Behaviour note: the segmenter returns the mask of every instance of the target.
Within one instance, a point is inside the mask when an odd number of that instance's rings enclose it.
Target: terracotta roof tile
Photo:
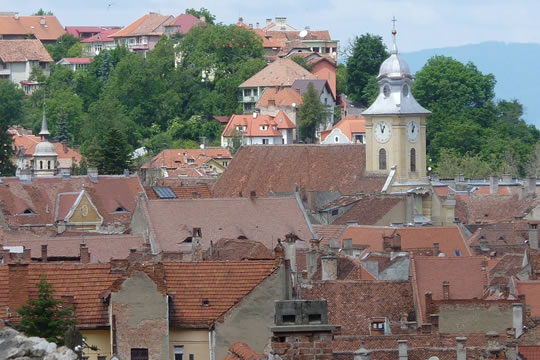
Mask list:
[[[69,64],[89,64],[91,63],[93,59],[89,57],[75,58],[66,58],[68,57],[61,59],[60,62],[66,62]]]
[[[230,137],[233,132],[240,126],[245,127],[244,136],[249,137],[259,137],[263,136],[276,137],[281,137],[283,136],[280,129],[295,129],[296,127],[289,118],[283,111],[279,111],[275,116],[259,114],[255,117],[251,114],[233,115],[223,131],[222,136],[226,137]],[[266,126],[266,130],[262,130],[262,126]]]
[[[346,230],[347,226],[341,225],[331,224],[333,225],[313,225],[313,227],[318,236],[321,240],[321,245],[327,244],[329,239],[339,239],[342,233]]]
[[[163,31],[162,27],[174,17],[167,15],[163,15],[155,13],[150,13],[143,16],[121,30],[109,36],[115,38],[128,37],[132,36],[151,35],[162,35]]]
[[[246,344],[241,342],[235,342],[228,348],[229,354],[223,360],[260,360],[267,359],[267,356],[256,352],[252,349]]]
[[[5,63],[34,61],[47,62],[53,62],[53,60],[43,45],[40,40],[0,40],[0,60]]]
[[[531,316],[535,318],[540,318],[540,281],[533,281],[535,280],[527,281],[521,281],[517,280],[516,283],[516,295],[525,295],[525,301],[528,306],[530,306],[531,312]]]
[[[339,191],[343,194],[351,194],[359,192],[381,192],[386,176],[366,174],[365,169],[365,147],[361,145],[295,145],[263,146],[245,146],[241,147],[225,171],[218,180],[213,189],[214,195],[220,197],[239,196],[240,191],[245,197],[253,190],[263,196],[271,192],[278,193],[292,193],[296,184],[302,189],[321,191]]]
[[[110,36],[116,33],[121,29],[117,28],[113,28],[111,29],[99,31],[99,33],[95,35],[85,39],[81,40],[81,43],[85,43],[104,42],[113,42],[115,41],[113,37]]]
[[[259,108],[263,107],[278,106],[276,107],[285,106],[292,106],[292,104],[299,106],[303,103],[303,99],[301,94],[297,91],[288,87],[277,87],[275,88],[266,88],[263,92],[256,106]]]
[[[414,313],[414,306],[410,283],[406,281],[315,281],[311,288],[302,289],[303,299],[327,299],[329,323],[341,325],[341,335],[370,335],[370,318],[377,317],[388,318],[393,333],[399,333],[399,322],[403,313]]]
[[[532,197],[527,197],[520,200],[517,195],[508,196],[502,195],[472,195],[468,196],[456,196],[456,214],[463,223],[471,224],[478,223],[491,223],[510,222],[522,217],[535,205],[537,200]]]
[[[403,196],[388,196],[386,195],[381,197],[375,196],[366,196],[355,201],[351,208],[333,222],[333,224],[340,225],[345,225],[350,222],[355,222],[361,225],[375,225],[392,209],[405,200]]]
[[[212,197],[211,190],[208,184],[200,184],[193,186],[172,186],[168,187],[173,191],[177,198],[181,199],[200,198],[208,198]],[[156,193],[152,186],[145,187],[145,191],[147,195],[150,200],[156,200],[160,198]]]
[[[496,251],[499,256],[507,252],[523,252],[526,246],[525,242],[528,238],[528,224],[525,222],[515,222],[511,223],[505,223],[485,224],[479,225],[476,231],[471,235],[467,241],[468,245],[478,254],[487,254],[492,251]]]
[[[174,294],[171,307],[171,324],[176,325],[206,325],[218,319],[258,285],[275,271],[276,266],[274,261],[245,261],[241,262],[165,263],[166,283],[169,294]],[[203,300],[207,300],[207,304],[203,304]]]
[[[191,243],[183,243],[185,239],[192,236],[192,232],[195,227],[201,228],[203,249],[209,248],[211,239],[214,243],[223,238],[234,239],[245,238],[263,243],[269,249],[273,249],[277,244],[277,239],[282,238],[289,233],[294,233],[304,241],[297,245],[306,247],[305,242],[312,238],[308,225],[294,197],[285,198],[257,198],[166,200],[152,200],[145,203],[149,216],[149,221],[159,249],[163,251],[191,251]]]
[[[353,133],[365,133],[365,118],[361,116],[347,115],[335,125],[334,125],[332,129],[323,136],[321,137],[321,141],[324,141],[325,139],[331,132],[333,130],[339,129],[352,143],[353,139],[352,137]]]
[[[59,23],[58,19],[54,16],[0,16],[0,35],[18,35],[26,37],[29,34],[34,34],[36,38],[42,41],[56,41],[59,37],[65,33],[63,26]],[[44,24],[40,23],[44,20]]]
[[[432,293],[433,300],[443,300],[443,290],[442,285],[443,281],[448,281],[450,285],[450,299],[481,299],[484,294],[484,290],[487,285],[488,279],[487,271],[482,270],[483,262],[487,259],[484,257],[441,257],[431,256],[429,257],[413,257],[411,260],[411,267],[413,274],[413,285],[415,289],[416,302],[419,304],[419,316],[422,323],[426,322],[426,311],[425,298],[424,294],[428,291]]]
[[[180,15],[173,19],[168,23],[164,26],[170,27],[171,26],[178,27],[178,32],[183,34],[187,34],[192,27],[199,23],[201,23],[201,20],[191,14],[180,14]]]
[[[19,154],[24,156],[33,157],[35,150],[36,145],[41,141],[39,136],[24,134],[20,134],[16,129],[10,129],[9,131],[12,135],[13,143]],[[75,163],[81,163],[82,157],[80,153],[69,147],[64,150],[63,144],[57,142],[53,144],[58,155],[58,161],[62,164],[67,160],[71,161],[74,159]],[[71,164],[68,166],[71,167]]]
[[[203,259],[214,261],[232,261],[253,260],[267,260],[274,259],[273,252],[261,243],[247,239],[221,239],[215,243],[203,253]]]
[[[225,148],[215,148],[212,147],[204,149],[166,149],[157,154],[148,162],[144,164],[141,168],[161,168],[164,163],[167,169],[176,169],[182,164],[202,165],[212,158],[233,158],[229,150]]]
[[[520,345],[519,348],[519,354],[523,360],[540,360],[540,346],[538,345]]]
[[[522,264],[523,262],[523,254],[514,254],[508,253],[504,254],[491,268],[488,263],[489,277],[489,284],[490,288],[496,288],[502,290],[508,286],[509,282],[512,277],[517,275],[523,268]]]
[[[317,77],[290,59],[284,59],[280,58],[270,64],[253,76],[238,86],[241,88],[252,87],[266,87],[287,86],[291,86],[295,80],[300,79],[316,80]]]

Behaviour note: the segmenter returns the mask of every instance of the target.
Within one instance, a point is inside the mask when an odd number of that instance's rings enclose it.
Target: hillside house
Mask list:
[[[59,37],[66,33],[63,27],[55,16],[19,16],[18,13],[14,13],[9,16],[0,16],[0,39],[5,40],[16,40],[35,39],[39,40],[44,44],[52,44],[56,42]]]
[[[49,75],[49,68],[53,60],[43,45],[40,40],[0,40],[0,79],[7,79],[20,86],[29,85],[21,82],[27,82],[34,67],[40,66],[45,75]],[[34,90],[30,88],[24,90],[29,94]]]
[[[221,142],[222,147],[228,147],[233,146],[236,138],[243,145],[255,145],[259,144],[266,145],[289,144],[293,144],[293,131],[296,127],[283,111],[279,111],[275,116],[258,114],[256,111],[252,114],[238,115],[233,115],[222,133]]]

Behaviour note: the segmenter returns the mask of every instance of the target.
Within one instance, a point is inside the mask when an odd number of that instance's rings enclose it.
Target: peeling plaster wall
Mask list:
[[[489,331],[494,331],[498,333],[505,333],[507,328],[512,328],[513,324],[512,319],[512,307],[511,303],[491,303],[493,304],[486,303],[482,304],[478,303],[472,304],[443,304],[439,305],[439,329],[441,333],[485,333]]]

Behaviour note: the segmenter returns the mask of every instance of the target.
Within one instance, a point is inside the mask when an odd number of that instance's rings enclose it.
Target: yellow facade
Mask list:
[[[189,354],[193,354],[196,360],[210,360],[209,335],[208,329],[170,329],[169,335],[171,360],[174,360],[174,347],[183,347],[184,355],[184,359],[189,359]]]
[[[70,223],[101,223],[102,219],[99,214],[94,207],[88,197],[86,193],[85,193],[73,213],[71,217],[68,219]]]
[[[105,356],[107,360],[111,358],[110,337],[110,332],[107,328],[107,330],[81,330],[82,335],[86,342],[90,346],[95,346],[99,349],[96,351],[88,349],[84,349],[83,355],[88,358],[88,360],[98,360],[98,356]]]

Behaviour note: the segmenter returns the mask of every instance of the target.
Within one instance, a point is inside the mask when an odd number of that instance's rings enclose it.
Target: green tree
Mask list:
[[[336,70],[336,78],[337,94],[346,94],[348,93],[347,84],[347,68],[345,64],[338,64]]]
[[[200,19],[204,18],[205,23],[212,25],[214,25],[216,19],[215,15],[211,14],[210,11],[203,7],[202,7],[198,10],[197,10],[193,8],[186,9],[185,14],[190,14]]]
[[[301,66],[307,70],[311,72],[313,68],[313,64],[309,64],[305,57],[298,55],[294,56],[292,56],[291,59],[292,60],[296,63]]]
[[[122,132],[115,128],[112,128],[105,133],[99,150],[100,154],[100,161],[97,165],[99,172],[105,174],[122,174],[125,169],[131,169],[131,160],[130,156],[131,150],[126,137]]]
[[[49,53],[56,63],[63,58],[68,57],[68,51],[76,44],[80,43],[80,39],[66,33],[58,38],[55,44],[47,44],[46,47]]]
[[[347,86],[348,94],[351,99],[360,103],[365,106],[369,105],[369,99],[364,91],[371,78],[375,78],[378,73],[381,64],[389,55],[383,42],[381,36],[374,35],[367,33],[355,39],[351,55],[347,61]]]
[[[56,140],[60,142],[64,142],[71,143],[71,135],[69,129],[69,124],[67,120],[65,114],[65,112],[62,108],[60,111],[59,118],[60,118],[57,130]]]
[[[306,91],[303,96],[303,103],[298,107],[297,114],[297,120],[300,138],[301,139],[307,142],[311,142],[315,137],[315,132],[318,126],[326,121],[328,114],[327,110],[324,104],[321,103],[319,95],[312,83],[309,83]]]
[[[45,9],[40,8],[37,12],[33,13],[32,16],[54,16],[53,12],[49,10],[47,11],[43,10]]]
[[[15,326],[17,330],[21,331],[28,336],[36,336],[44,338],[48,341],[60,345],[64,345],[64,336],[69,327],[75,324],[73,317],[74,308],[63,306],[63,302],[54,298],[54,290],[51,284],[47,282],[45,275],[41,275],[40,280],[36,285],[38,289],[37,299],[31,299],[17,311],[21,317],[20,323]]]
[[[24,94],[23,90],[18,88],[14,83],[6,79],[0,79],[0,124],[5,124],[7,131],[7,126],[14,124],[20,124],[23,119],[24,114],[23,111]]]

